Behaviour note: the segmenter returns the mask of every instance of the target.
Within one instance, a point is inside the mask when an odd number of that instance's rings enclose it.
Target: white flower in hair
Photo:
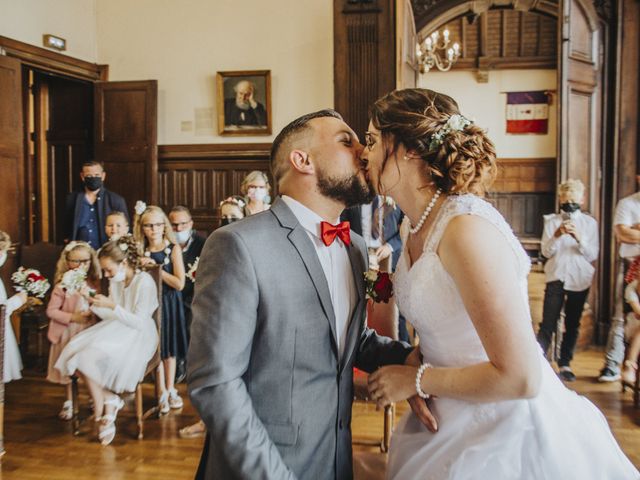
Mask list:
[[[127,243],[121,243],[120,242],[119,247],[123,252],[125,252],[127,251],[129,247]]]
[[[449,131],[461,131],[468,126],[472,122],[463,116],[458,114],[453,114],[447,122],[447,126],[449,127]]]
[[[473,124],[470,120],[463,116],[458,114],[454,114],[449,117],[446,124],[440,128],[437,132],[432,135],[430,140],[429,147],[430,151],[434,150],[443,144],[443,140],[445,136],[454,131],[463,131],[467,126]]]
[[[136,214],[138,215],[142,215],[147,208],[147,207],[146,203],[140,200],[138,200],[135,205],[134,208]]]

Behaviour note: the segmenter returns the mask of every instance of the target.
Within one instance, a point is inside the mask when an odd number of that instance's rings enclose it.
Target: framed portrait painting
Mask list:
[[[217,72],[217,91],[218,133],[222,135],[270,135],[272,131],[271,104],[271,85],[270,70],[258,70],[254,71],[239,71]]]

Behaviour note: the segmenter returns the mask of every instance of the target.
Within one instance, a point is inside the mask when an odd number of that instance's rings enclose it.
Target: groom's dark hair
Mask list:
[[[286,171],[287,164],[283,155],[283,145],[287,144],[292,138],[306,131],[309,127],[309,122],[314,119],[325,117],[331,117],[343,120],[342,116],[333,109],[325,109],[306,114],[294,120],[284,127],[276,137],[273,142],[270,154],[270,167],[276,186]]]

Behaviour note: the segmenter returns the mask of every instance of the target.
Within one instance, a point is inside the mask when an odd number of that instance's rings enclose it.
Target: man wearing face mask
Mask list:
[[[185,269],[188,272],[200,256],[202,250],[206,239],[197,233],[193,226],[193,221],[189,208],[179,205],[172,208],[168,216],[178,244],[182,247],[183,258]],[[194,290],[194,283],[188,274],[182,293],[187,331],[189,333],[192,319],[191,306]]]
[[[565,308],[565,331],[562,340],[560,357],[558,361],[560,377],[566,381],[574,381],[576,378],[570,367],[577,339],[581,315],[592,281],[595,269],[592,264],[597,258],[599,249],[598,226],[594,218],[580,211],[584,196],[584,186],[581,181],[569,179],[557,187],[561,213],[544,215],[544,230],[541,243],[542,254],[548,259],[545,265],[545,277],[546,285],[543,306],[543,318],[537,337],[545,355],[550,346],[552,335],[556,330],[563,304]]]
[[[129,222],[128,211],[125,200],[119,195],[106,189],[103,184],[106,174],[101,163],[92,159],[83,164],[80,176],[82,181],[83,189],[69,193],[66,200],[65,213],[65,242],[76,240],[86,241],[96,250],[108,240],[104,227],[106,218],[112,211],[119,211],[125,214],[127,222]]]

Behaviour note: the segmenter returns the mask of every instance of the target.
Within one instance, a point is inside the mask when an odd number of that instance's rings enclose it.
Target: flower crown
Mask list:
[[[429,151],[432,151],[442,145],[445,137],[450,133],[456,131],[462,131],[474,122],[459,114],[453,114],[442,127],[431,136],[429,144]]]
[[[139,216],[140,216],[144,213],[147,208],[147,207],[146,203],[140,200],[138,200],[135,205],[134,207],[135,213]]]
[[[239,207],[239,208],[243,208],[245,207],[245,203],[243,200],[232,197],[228,197],[220,202],[219,206],[221,207],[225,204],[231,203]]]

